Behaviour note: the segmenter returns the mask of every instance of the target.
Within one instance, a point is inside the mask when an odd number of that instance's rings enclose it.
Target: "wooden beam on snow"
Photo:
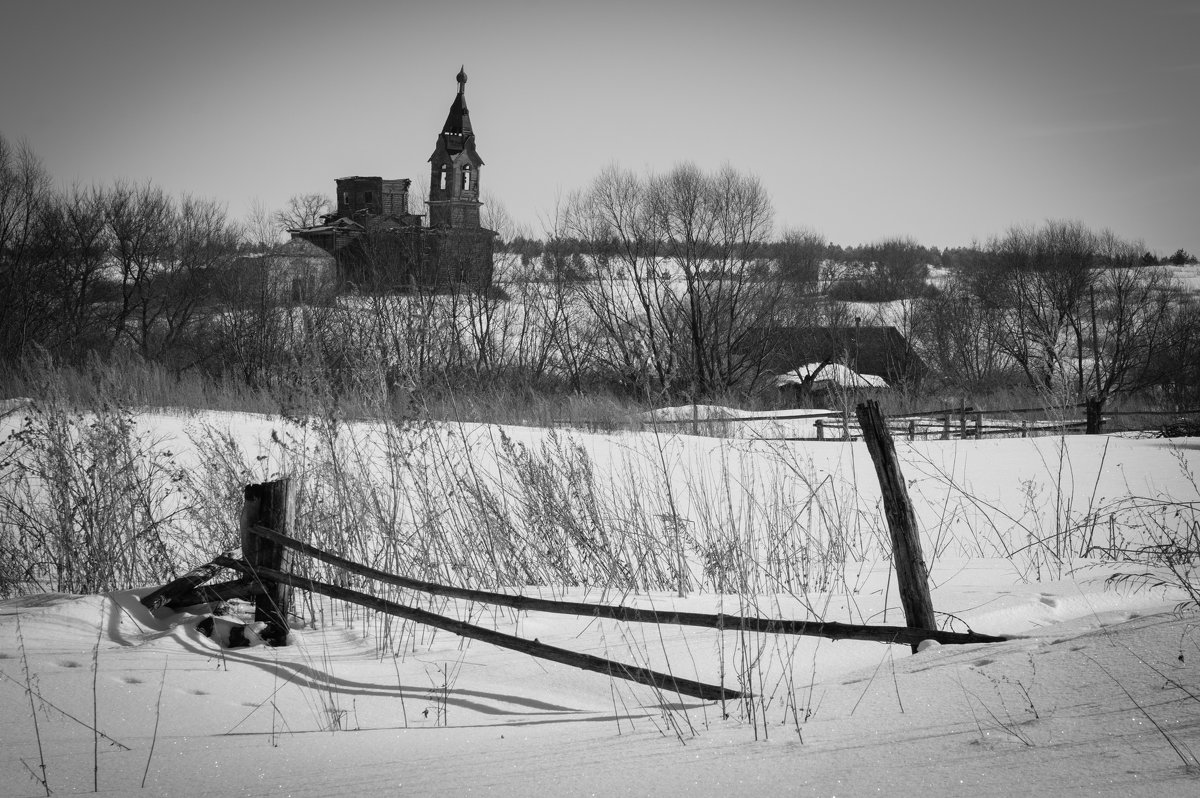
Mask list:
[[[445,630],[464,637],[481,640],[496,646],[526,653],[539,658],[705,700],[729,700],[749,695],[732,689],[681,678],[644,668],[572,651],[492,630],[359,592],[260,566],[255,567],[231,558],[221,557],[220,562],[227,567],[283,584],[310,591]]]

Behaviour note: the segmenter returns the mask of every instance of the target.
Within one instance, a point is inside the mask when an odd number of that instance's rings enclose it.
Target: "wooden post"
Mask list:
[[[944,414],[942,440],[950,440],[951,411],[947,409]]]
[[[249,485],[245,488],[241,527],[241,535],[243,558],[251,568],[260,567],[285,571],[284,555],[285,547],[254,533],[253,527],[260,526],[275,530],[283,534],[290,534],[291,511],[289,481],[285,479]],[[263,589],[261,594],[255,596],[255,620],[268,624],[260,636],[268,645],[278,646],[287,645],[290,590],[286,585],[267,580],[259,579]]]
[[[1020,437],[1025,438],[1029,437],[1029,427],[1028,420],[1022,418],[1021,427],[1021,433]]]
[[[908,437],[910,441],[915,441],[916,437],[916,423],[915,419],[910,419],[908,423]]]
[[[1086,399],[1086,434],[1093,435],[1100,434],[1102,429],[1102,414],[1104,403],[1103,399],[1091,398]]]
[[[866,444],[873,460],[881,488],[885,513],[892,539],[893,557],[902,605],[909,628],[936,629],[936,623],[928,583],[928,573],[923,558],[915,514],[899,464],[894,445],[877,402],[871,400],[857,406],[856,411]],[[915,654],[917,648],[915,643],[912,647]]]
[[[983,436],[982,428],[983,428],[983,411],[976,411],[974,423],[975,431],[975,440],[981,440]]]
[[[842,422],[843,440],[850,440],[849,423],[849,412],[848,407],[844,407],[842,413]]]
[[[819,418],[814,421],[817,436],[817,440],[825,440],[824,419]]]
[[[960,420],[959,424],[960,428],[960,440],[967,440],[967,408],[965,396],[963,397],[960,403]]]

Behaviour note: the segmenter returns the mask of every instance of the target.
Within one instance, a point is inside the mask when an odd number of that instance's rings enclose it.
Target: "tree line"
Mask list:
[[[1067,220],[1010,229],[970,248],[940,250],[903,237],[843,248],[810,229],[775,229],[772,202],[759,180],[728,166],[709,173],[687,162],[662,173],[638,173],[612,166],[558,205],[540,237],[504,235],[498,245],[495,285],[485,290],[475,287],[346,294],[322,302],[288,299],[270,291],[255,258],[274,249],[282,229],[317,223],[330,206],[320,194],[298,196],[274,213],[257,207],[245,221],[232,221],[218,203],[193,197],[171,197],[149,183],[57,190],[30,148],[12,146],[0,136],[0,361],[12,367],[36,352],[69,364],[131,356],[163,366],[176,375],[191,371],[284,395],[311,390],[397,402],[424,391],[615,392],[649,401],[747,400],[763,395],[779,365],[779,340],[791,330],[848,327],[856,318],[896,325],[933,370],[925,384],[901,386],[913,390],[984,391],[1013,386],[1069,392],[1082,402],[1142,391],[1174,401],[1194,400],[1200,388],[1200,318],[1194,301],[1141,245]],[[388,247],[365,247],[387,269]],[[494,207],[491,227],[503,228],[503,209]],[[1166,263],[1195,260],[1180,249]]]

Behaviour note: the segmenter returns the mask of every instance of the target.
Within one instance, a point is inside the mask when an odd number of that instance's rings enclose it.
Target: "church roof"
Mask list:
[[[325,224],[304,228],[293,228],[288,230],[289,233],[326,233],[349,232],[362,232],[366,230],[362,225],[346,217],[340,217]]]
[[[458,92],[452,104],[441,133],[441,137],[448,151],[452,153],[460,152],[467,147],[474,135],[470,120],[469,112],[465,98],[465,87],[467,80],[466,71],[461,69],[456,78],[459,85]]]

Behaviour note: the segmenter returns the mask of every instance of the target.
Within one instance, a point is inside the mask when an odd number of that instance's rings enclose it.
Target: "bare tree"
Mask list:
[[[1033,387],[1049,388],[1068,377],[1071,354],[1082,357],[1084,341],[1082,303],[1097,274],[1095,235],[1078,221],[1050,221],[1040,228],[1013,227],[1004,235],[988,242],[982,256],[967,275],[974,292],[991,307],[1005,310],[1007,320],[1003,344],[1006,352],[1021,368]],[[1077,390],[1083,392],[1082,373],[1076,362]]]
[[[1156,369],[1161,353],[1172,347],[1183,298],[1182,290],[1169,272],[1161,268],[1140,266],[1142,247],[1141,242],[1125,242],[1106,230],[1097,237],[1098,254],[1107,266],[1088,287],[1085,301],[1084,340],[1088,357],[1081,359],[1085,396],[1100,409],[1115,393],[1138,390],[1161,382],[1166,376]]]
[[[106,222],[113,238],[113,253],[120,280],[120,296],[114,307],[109,325],[112,345],[116,346],[124,340],[134,344],[136,349],[145,350],[146,336],[137,334],[139,314],[143,316],[140,331],[147,333],[152,314],[147,309],[144,315],[140,313],[144,306],[144,294],[159,264],[168,259],[171,246],[170,228],[173,221],[173,208],[170,200],[161,189],[147,183],[139,186],[119,182],[106,196]]]
[[[314,192],[294,195],[289,199],[285,207],[275,212],[274,219],[283,230],[301,229],[321,224],[323,216],[327,215],[332,211],[334,204],[330,198],[323,194]]]
[[[854,301],[889,301],[920,296],[925,291],[925,282],[928,272],[927,254],[925,248],[912,238],[890,238],[868,245],[857,250],[856,259],[846,265],[843,279],[839,281],[833,293],[836,298]]]
[[[279,214],[270,212],[260,200],[254,199],[241,226],[242,242],[252,249],[260,251],[270,250],[281,243],[285,229],[279,220]]]
[[[608,378],[639,394],[670,387],[676,378],[676,340],[681,332],[673,323],[676,299],[660,268],[659,243],[654,234],[648,211],[647,182],[633,173],[610,166],[603,170],[586,190],[570,199],[565,215],[564,227],[575,237],[588,243],[587,257],[593,264],[594,279],[578,284],[577,289],[588,311],[597,366]]]
[[[708,175],[692,164],[682,164],[666,174],[642,178],[611,166],[569,204],[568,226],[574,237],[586,242],[589,275],[579,286],[601,343],[595,353],[624,384],[650,388],[645,378],[651,375],[658,388],[697,397],[713,395],[734,387],[751,387],[760,374],[755,353],[763,339],[752,331],[774,317],[782,291],[780,280],[771,277],[767,246],[774,216],[769,198],[758,180],[728,167]]]
[[[145,358],[163,358],[170,353],[182,357],[179,347],[193,334],[193,325],[201,319],[196,311],[214,296],[215,281],[225,278],[238,249],[240,231],[228,221],[223,207],[212,201],[185,196],[177,204],[155,186],[119,184],[106,197],[106,219],[113,242],[114,260],[120,274],[120,293],[110,321],[112,344],[128,343]],[[176,365],[191,365],[191,355]]]
[[[773,246],[779,278],[795,288],[795,292],[799,295],[815,294],[821,290],[823,266],[827,256],[828,241],[821,233],[805,228],[790,228],[785,230],[781,239]]]
[[[90,351],[100,348],[101,324],[97,310],[110,244],[105,222],[103,193],[96,189],[75,189],[43,202],[37,221],[37,233],[31,251],[36,261],[39,274],[37,282],[46,293],[44,329],[39,336],[40,342],[55,352],[77,360]]]
[[[925,361],[934,367],[947,382],[969,390],[984,390],[1000,385],[1008,379],[1015,364],[1004,350],[1005,313],[1002,309],[984,303],[965,286],[961,279],[953,278],[939,293],[917,301],[913,322],[913,341]]]
[[[0,357],[12,359],[17,356],[31,340],[32,327],[45,317],[36,292],[31,289],[37,284],[34,264],[29,255],[28,249],[37,227],[36,221],[43,205],[50,196],[50,177],[30,147],[24,144],[16,148],[0,135]]]
[[[200,311],[213,299],[215,282],[227,274],[238,252],[239,230],[228,221],[224,207],[212,200],[184,196],[179,202],[173,221],[171,249],[145,289],[141,314],[142,348],[152,356],[163,360],[170,354],[176,359],[176,367],[186,367],[202,356],[201,352],[182,353],[182,348],[197,333],[197,325],[208,317]],[[150,349],[147,340],[154,340],[156,348]]]

